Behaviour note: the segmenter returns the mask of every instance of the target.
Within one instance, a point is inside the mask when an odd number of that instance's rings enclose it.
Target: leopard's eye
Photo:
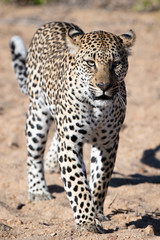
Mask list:
[[[95,67],[95,62],[92,60],[86,60],[86,64],[87,62],[88,66],[93,67]]]

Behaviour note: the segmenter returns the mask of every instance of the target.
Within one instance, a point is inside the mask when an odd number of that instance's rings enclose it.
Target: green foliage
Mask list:
[[[13,3],[17,5],[40,5],[45,4],[49,2],[55,2],[58,0],[3,0],[4,3]]]
[[[138,3],[133,6],[135,7],[133,7],[135,11],[149,11],[160,10],[160,0],[139,0],[139,1]]]
[[[28,2],[32,2],[30,3],[37,5],[44,4],[48,1],[46,0],[32,0]]]

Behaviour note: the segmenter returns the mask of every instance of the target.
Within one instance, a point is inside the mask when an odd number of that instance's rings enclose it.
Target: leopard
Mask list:
[[[44,171],[56,172],[60,172],[68,199],[73,212],[76,229],[85,230],[97,233],[104,233],[102,222],[108,219],[104,214],[104,202],[115,163],[119,141],[119,133],[126,115],[127,97],[126,85],[124,80],[128,70],[128,58],[131,48],[134,44],[136,37],[134,30],[130,30],[126,33],[119,35],[100,30],[86,33],[76,25],[72,23],[62,22],[49,22],[38,28],[32,39],[27,51],[24,42],[20,36],[13,36],[10,41],[12,64],[16,74],[21,91],[29,97],[29,106],[27,114],[26,126],[27,152],[28,198],[30,201],[45,200],[51,200],[52,196],[48,189],[45,178]],[[83,159],[83,146],[87,143],[91,145],[90,173],[88,178],[85,163]],[[49,129],[54,121],[56,128],[53,134],[53,139],[47,155],[45,163],[43,163],[44,155]]]

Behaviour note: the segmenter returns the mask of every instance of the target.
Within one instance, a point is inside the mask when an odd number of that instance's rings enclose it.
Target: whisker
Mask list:
[[[89,88],[91,92],[92,91],[94,93],[101,93],[101,90],[100,90],[91,84],[89,84]]]
[[[117,92],[118,94],[119,89],[117,85],[114,85],[116,86],[112,87],[111,91],[114,96]]]
[[[123,108],[126,109],[126,105],[124,101],[122,95],[121,97],[120,93],[117,93],[118,98]]]

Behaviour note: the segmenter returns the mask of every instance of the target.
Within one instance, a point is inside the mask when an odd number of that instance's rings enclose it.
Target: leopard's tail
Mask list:
[[[13,36],[10,41],[10,45],[12,57],[12,65],[17,77],[19,86],[22,92],[26,95],[28,95],[27,84],[26,66],[26,63],[27,51],[23,41],[19,36]]]

